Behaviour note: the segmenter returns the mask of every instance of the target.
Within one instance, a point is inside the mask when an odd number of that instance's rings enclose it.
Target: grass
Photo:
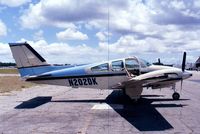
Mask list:
[[[24,88],[28,88],[33,86],[37,84],[29,83],[31,82],[27,82],[20,80],[21,79],[17,76],[3,76],[1,77],[0,78],[0,93],[3,93],[13,91],[19,91],[23,89]]]
[[[10,69],[0,69],[0,74],[18,74],[18,70],[16,69],[12,69],[14,68]]]

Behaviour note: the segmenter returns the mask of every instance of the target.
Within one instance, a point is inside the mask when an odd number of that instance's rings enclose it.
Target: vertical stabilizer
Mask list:
[[[46,63],[46,60],[33,49],[29,44],[25,42],[26,43],[9,43],[10,49],[11,47],[12,54],[14,58],[18,69],[21,76],[22,77],[27,77],[37,75],[39,75],[48,71],[51,71],[53,67]]]
[[[16,62],[18,68],[22,68],[31,67],[41,66],[48,65],[46,62],[46,60],[33,49],[29,44],[25,42],[26,43],[9,43],[13,56]]]

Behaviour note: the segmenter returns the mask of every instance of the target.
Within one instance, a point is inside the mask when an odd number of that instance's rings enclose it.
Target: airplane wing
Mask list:
[[[163,86],[164,86],[164,87],[169,85],[170,86],[178,81],[182,80],[180,79],[182,78],[179,78],[177,74],[166,73],[164,74],[159,76],[153,77],[155,76],[151,76],[148,78],[146,78],[138,80],[137,78],[135,79],[130,80],[134,83],[136,83],[136,81],[141,81],[144,88],[145,87],[152,87],[154,90],[156,86],[159,88]]]
[[[125,81],[119,84],[121,87],[125,87],[134,88],[134,90],[137,86],[141,87],[152,87],[152,89],[160,88],[165,87],[166,87],[170,86],[179,81],[183,78],[179,77],[179,72],[182,70],[176,69],[163,69],[165,70],[160,70],[147,73],[139,75],[139,76],[134,77],[127,81]]]

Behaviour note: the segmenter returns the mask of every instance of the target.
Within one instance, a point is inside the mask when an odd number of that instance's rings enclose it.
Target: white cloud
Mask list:
[[[126,35],[128,36],[123,36],[118,39],[115,43],[109,44],[109,48],[110,52],[115,53],[127,55],[131,55],[145,53],[143,52],[149,53],[156,52],[158,53],[165,52],[167,49],[163,43],[159,40],[158,39],[148,38],[145,40],[137,40],[134,36]],[[99,47],[104,50],[107,50],[108,48],[107,43],[99,43]]]
[[[133,36],[127,35],[121,37],[115,42],[109,45],[109,54],[108,51],[108,44],[104,42],[99,43],[99,46],[95,47],[91,47],[85,44],[81,44],[79,45],[73,46],[67,43],[49,43],[44,40],[33,41],[29,41],[25,39],[21,39],[21,40],[17,42],[24,42],[26,41],[37,51],[46,59],[48,63],[64,63],[75,64],[90,63],[104,61],[108,60],[108,53],[110,58],[111,59],[120,58],[128,56],[137,56],[142,57],[151,61],[153,61],[159,56],[155,54],[161,53],[160,56],[165,58],[164,61],[171,61],[168,59],[175,58],[172,63],[182,63],[180,61],[183,50],[188,50],[188,57],[193,55],[189,55],[191,52],[199,54],[200,50],[199,42],[190,42],[190,45],[186,44],[179,48],[174,50],[167,43],[165,44],[160,40],[152,38],[148,38],[144,40],[139,40]],[[10,49],[8,44],[0,43],[0,61],[6,62],[10,61],[14,61],[12,57]],[[152,56],[157,57],[152,60]],[[178,59],[177,59],[176,55],[179,55]],[[195,55],[194,58],[191,60],[195,60]]]
[[[104,42],[108,40],[108,36],[109,36],[109,39],[112,34],[110,33],[108,34],[108,32],[102,31],[101,31],[96,33],[96,37],[98,38],[100,42]]]
[[[109,0],[111,1],[104,0],[100,1],[86,0],[82,1],[78,0],[74,1],[66,0],[40,0],[37,4],[33,5],[31,4],[28,10],[21,17],[23,27],[29,28],[28,24],[32,24],[34,27],[42,25],[52,25],[66,28],[65,24],[66,25],[72,25],[72,23],[82,22],[87,23],[87,28],[89,23],[97,28],[107,28],[108,9],[109,7],[110,22],[110,26],[114,31],[123,32],[131,32],[135,31],[135,27],[139,24],[143,25],[143,27],[153,23],[162,24],[186,24],[195,23],[199,22],[200,14],[199,7],[196,3],[198,2],[185,0],[181,1],[161,0],[162,1],[152,0],[145,1],[137,0],[128,0],[124,1],[120,0]]]
[[[34,5],[30,5],[29,9],[21,16],[22,26],[25,28],[37,28],[43,25],[48,25],[65,28],[76,28],[75,25],[82,24],[88,29],[100,29],[103,31],[107,29],[109,20],[110,30],[121,34],[129,34],[131,33],[138,34],[138,36],[143,36],[143,38],[150,36],[160,36],[161,32],[166,30],[165,25],[180,25],[196,23],[200,23],[200,11],[197,4],[190,4],[197,2],[180,1],[160,0],[162,1],[152,0],[145,1],[137,0],[129,0],[123,1],[109,0],[111,1],[104,0],[100,1],[86,0],[82,1],[78,0],[77,1],[63,0],[53,1],[55,0],[42,0]],[[108,7],[109,9],[109,19],[108,21]]]
[[[76,28],[76,27],[73,23],[67,22],[63,22],[55,20],[50,20],[44,16],[43,15],[43,9],[44,11],[43,7],[46,6],[43,4],[47,4],[46,3],[42,1],[34,5],[32,4],[30,4],[28,9],[24,11],[23,15],[20,18],[20,23],[23,28],[34,29],[38,28],[44,25],[48,25],[53,26],[60,28]]]
[[[106,0],[101,1],[97,1],[87,0],[83,1],[81,0],[73,1],[73,2],[70,0],[57,0],[59,1],[51,0],[42,0],[41,2],[42,4],[43,10],[43,16],[49,19],[50,20],[55,20],[72,22],[75,21],[80,21],[96,18],[101,18],[105,16],[105,10],[101,10],[104,9],[106,8],[102,6],[105,5]],[[98,7],[98,10],[96,10],[96,7]]]
[[[23,15],[20,18],[22,27],[32,29],[37,28],[45,22],[45,18],[42,16],[41,15],[41,4],[39,3],[34,5],[32,4],[29,5],[29,9],[25,10]]]
[[[39,40],[43,40],[44,39],[43,34],[44,33],[43,30],[41,30],[37,31],[33,36],[33,39],[37,41]]]
[[[56,0],[58,1],[50,0],[42,0],[35,4],[31,4],[21,17],[22,25],[25,28],[38,28],[45,25],[49,26],[53,26],[67,29],[56,34],[59,40],[78,39],[82,40],[90,37],[74,29],[78,29],[85,33],[100,31],[96,33],[96,37],[100,40],[99,46],[95,50],[107,50],[107,44],[105,43],[107,34],[103,31],[107,31],[109,22],[110,31],[113,35],[114,39],[110,45],[110,50],[113,54],[116,53],[120,54],[149,53],[181,52],[185,50],[188,51],[199,51],[200,43],[199,37],[200,31],[200,7],[199,0],[190,0],[192,1],[184,0],[180,1],[174,0],[125,0],[127,1],[119,0],[104,0],[100,1],[86,0],[83,1],[79,0],[74,1],[66,0]],[[109,21],[108,18],[108,5],[109,7]],[[117,40],[115,35],[120,38]]]
[[[31,0],[0,0],[0,5],[5,5],[11,7],[17,7],[27,3],[31,2]]]
[[[7,34],[7,28],[5,24],[0,20],[0,36],[6,36]]]
[[[81,22],[85,22],[89,21],[90,22],[93,20],[103,20],[103,25],[107,24],[107,21],[105,24],[104,20],[106,20],[108,15],[107,16],[108,10],[108,1],[106,0],[99,1],[87,0],[82,1],[80,0],[75,1],[67,0],[56,0],[58,1],[52,0],[42,0],[35,4],[30,4],[29,9],[26,10],[21,17],[21,25],[25,28],[37,28],[41,26],[42,25],[50,25],[62,27],[67,28],[75,23]],[[125,7],[127,6],[127,2],[122,1],[110,0],[109,2],[112,8],[118,9],[119,8]]]
[[[104,33],[102,32],[98,32],[97,34],[96,32],[96,37],[101,41],[106,41],[106,37]]]
[[[64,31],[62,31],[58,33],[56,33],[57,38],[60,40],[84,40],[88,39],[88,38],[87,34],[83,34],[83,33],[75,29],[67,28],[69,29],[67,29]]]
[[[62,63],[77,64],[90,63],[99,61],[105,61],[107,58],[106,52],[103,51],[98,48],[92,48],[85,44],[82,44],[74,46],[74,45],[72,46],[67,43],[48,43],[48,42],[44,40],[34,41],[29,41],[25,39],[21,39],[21,40],[17,42],[23,42],[27,41],[33,48],[47,60],[47,62],[52,64],[57,63]]]
[[[14,61],[10,50],[9,45],[4,43],[0,43],[0,51],[1,49],[0,54],[0,62],[11,62],[12,61],[13,62]]]
[[[153,0],[149,0],[151,1],[147,1],[147,5],[155,10],[155,15],[153,16],[152,17],[153,22],[159,24],[165,25],[169,24],[182,25],[190,25],[199,24],[200,22],[200,10],[199,12],[200,7],[198,7],[195,1],[195,0],[188,1],[188,0],[177,1],[175,0],[174,1],[170,0],[163,0],[159,1]]]
[[[196,8],[200,8],[200,0],[195,0],[194,3],[194,7]]]

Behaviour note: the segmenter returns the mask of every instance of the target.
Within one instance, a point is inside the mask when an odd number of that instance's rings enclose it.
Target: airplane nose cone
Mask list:
[[[192,73],[190,72],[186,72],[186,70],[183,74],[183,79],[186,79],[191,77],[192,75]]]

